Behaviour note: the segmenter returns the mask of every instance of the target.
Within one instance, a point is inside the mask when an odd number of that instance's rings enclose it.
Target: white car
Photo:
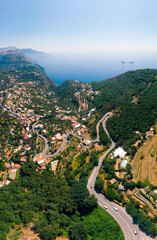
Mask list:
[[[137,232],[134,228],[133,231],[136,236],[137,234]]]
[[[104,209],[107,210],[109,208],[106,206],[104,206]]]
[[[119,210],[115,207],[112,208],[117,212]]]

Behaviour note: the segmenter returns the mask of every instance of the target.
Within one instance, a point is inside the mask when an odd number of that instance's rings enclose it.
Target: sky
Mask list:
[[[50,54],[52,58],[46,59],[41,59],[38,63],[44,66],[49,76],[59,84],[68,79],[75,79],[86,82],[101,80],[115,76],[129,70],[135,70],[141,68],[157,68],[157,0],[0,0],[0,48],[3,47],[13,46],[19,48],[30,48]],[[135,63],[129,64],[130,60]],[[125,60],[125,64],[120,63]]]
[[[0,47],[13,46],[21,48],[31,48],[54,54],[80,54],[113,55],[129,56],[129,58],[135,55],[140,57],[152,54],[153,55],[157,55],[157,13],[157,0],[71,0],[0,0]]]

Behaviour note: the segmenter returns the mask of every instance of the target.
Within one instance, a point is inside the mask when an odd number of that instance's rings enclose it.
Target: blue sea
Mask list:
[[[66,80],[77,80],[82,82],[87,83],[95,81],[101,81],[109,78],[114,77],[127,71],[132,70],[148,68],[157,68],[157,57],[141,57],[131,58],[127,57],[126,59],[119,56],[119,57],[110,56],[110,57],[98,55],[70,55],[46,55],[41,57],[35,60],[46,69],[47,75],[59,85],[60,85]]]

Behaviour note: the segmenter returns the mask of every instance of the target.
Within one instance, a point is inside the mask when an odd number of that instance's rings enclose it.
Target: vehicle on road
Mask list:
[[[113,208],[117,213],[118,209],[119,208],[114,207]]]
[[[137,234],[137,232],[134,228],[133,231],[136,236]]]
[[[107,210],[108,208],[108,207],[104,205],[104,209]]]

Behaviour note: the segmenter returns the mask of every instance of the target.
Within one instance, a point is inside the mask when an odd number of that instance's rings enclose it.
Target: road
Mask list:
[[[154,239],[148,236],[139,229],[137,225],[133,224],[131,216],[127,214],[126,209],[108,200],[103,194],[96,192],[94,188],[96,179],[103,162],[103,161],[106,156],[115,146],[115,144],[111,138],[110,137],[111,142],[111,145],[109,149],[99,158],[99,162],[97,167],[94,168],[88,180],[88,182],[87,187],[90,193],[90,194],[94,194],[98,201],[99,207],[100,205],[103,209],[105,205],[106,207],[107,205],[107,210],[110,215],[118,222],[124,234],[125,238],[125,240],[150,240]],[[49,147],[48,145],[48,141],[44,136],[40,134],[35,130],[35,126],[36,126],[38,122],[37,122],[32,125],[33,132],[35,132],[43,139],[45,143],[45,147],[43,151],[43,154],[45,158],[54,157],[59,154],[59,153],[64,147],[67,141],[68,135],[72,135],[79,138],[80,139],[86,139],[76,134],[71,132],[67,133],[66,134],[61,145],[55,153],[51,154],[47,154],[47,151]],[[103,123],[103,127],[107,135],[110,136],[106,128],[106,122],[108,118],[112,116],[112,112],[108,112],[100,119],[96,126],[97,138],[93,140],[89,140],[92,142],[90,143],[98,142],[100,138],[99,133],[99,129],[101,121]],[[134,229],[139,233],[136,235],[134,235],[133,230]],[[117,206],[118,210],[117,212],[112,208]]]
[[[149,240],[154,239],[148,236],[139,229],[137,225],[133,224],[133,222],[131,216],[127,214],[126,209],[118,205],[113,202],[109,201],[103,194],[96,192],[94,188],[96,179],[100,169],[102,165],[102,163],[107,154],[115,147],[115,144],[111,138],[110,138],[111,142],[111,145],[109,149],[99,158],[99,162],[97,167],[94,168],[88,180],[88,182],[87,187],[90,193],[90,194],[94,194],[98,201],[99,207],[100,205],[103,209],[106,205],[108,209],[107,210],[110,215],[118,222],[124,234],[125,240]],[[99,125],[96,125],[99,127],[101,121],[103,121],[103,127],[107,135],[110,137],[106,127],[106,122],[108,118],[112,115],[112,113],[108,113],[99,121]],[[136,235],[134,234],[133,229],[135,229],[136,230],[138,234]],[[115,207],[119,210],[117,212],[112,208]],[[97,132],[98,134],[98,130],[97,128]],[[99,137],[97,134],[97,138]]]
[[[133,224],[131,216],[126,212],[124,208],[108,200],[103,194],[99,193],[96,192],[94,188],[96,179],[103,162],[103,161],[106,156],[115,146],[115,144],[111,138],[110,137],[111,142],[111,145],[109,149],[99,158],[99,162],[97,167],[94,168],[88,180],[88,182],[87,187],[90,193],[90,194],[94,194],[98,201],[99,207],[100,205],[103,209],[105,205],[106,206],[108,207],[107,211],[119,224],[124,234],[125,238],[125,240],[150,240],[154,239],[148,236],[139,229],[137,225]],[[47,154],[48,147],[48,141],[44,136],[40,134],[35,130],[35,125],[38,123],[34,123],[32,127],[33,131],[35,131],[45,142],[45,147],[43,153],[44,157],[46,158],[53,157],[59,154],[59,153],[64,147],[66,143],[67,139],[69,135],[72,135],[79,138],[80,139],[85,139],[71,132],[67,133],[66,134],[61,145],[57,151],[55,153],[51,154]],[[103,123],[103,127],[107,135],[110,136],[106,128],[106,122],[108,118],[112,116],[112,112],[108,112],[100,119],[96,126],[97,137],[95,140],[91,140],[90,139],[91,143],[98,142],[100,138],[99,133],[99,129],[101,121]],[[113,208],[113,207],[117,207],[118,208],[118,212],[116,212]],[[136,230],[138,234],[136,235],[134,234],[133,229],[135,229]]]
[[[66,144],[68,136],[71,135],[72,135],[82,140],[88,140],[90,139],[87,139],[76,134],[72,132],[65,133],[67,134],[65,136],[62,143],[56,152],[52,154],[47,154],[47,151],[49,147],[48,142],[48,141],[43,135],[39,134],[37,130],[35,130],[35,126],[36,126],[38,122],[37,122],[32,125],[33,132],[36,132],[40,138],[41,137],[44,141],[45,143],[45,147],[42,153],[45,158],[55,157],[55,156],[59,154],[62,149],[63,149]],[[107,118],[111,116],[112,114],[113,113],[109,112],[105,114],[99,121],[96,126],[97,138],[93,140],[90,140],[91,143],[93,143],[98,142],[100,138],[99,134],[99,130],[100,124],[107,116]]]
[[[97,167],[94,168],[88,180],[88,182],[87,187],[90,193],[90,194],[94,194],[98,201],[99,207],[100,205],[103,209],[105,205],[108,209],[107,210],[110,215],[118,222],[124,234],[125,238],[125,240],[148,240],[157,239],[157,238],[152,238],[148,236],[139,229],[137,225],[133,224],[132,219],[127,213],[125,209],[125,208],[122,207],[108,200],[103,194],[96,192],[94,188],[96,179],[103,162],[104,159],[109,152],[115,147],[115,143],[113,142],[111,138],[110,138],[111,142],[111,145],[109,149],[99,158],[99,162]],[[55,153],[51,154],[47,154],[47,151],[49,147],[48,145],[48,141],[44,136],[40,134],[35,130],[35,126],[36,126],[38,122],[37,122],[32,125],[32,129],[34,133],[35,132],[43,139],[45,143],[45,147],[43,151],[43,155],[45,158],[54,157],[59,154],[59,153],[64,147],[67,141],[68,135],[72,135],[80,139],[82,139],[89,140],[71,132],[67,133],[66,134],[61,145]],[[106,122],[108,118],[112,116],[112,112],[108,112],[100,119],[96,126],[97,138],[89,141],[92,143],[98,142],[100,138],[99,134],[99,130],[100,124],[102,121],[104,130],[109,137],[110,137],[110,136],[106,128]],[[134,229],[139,233],[136,235],[134,235],[133,230]],[[117,206],[118,210],[117,212],[112,208]],[[3,106],[3,97],[0,104],[2,108]],[[4,107],[5,109],[13,114],[12,111]],[[16,112],[13,116],[13,117],[17,117],[17,116]]]

